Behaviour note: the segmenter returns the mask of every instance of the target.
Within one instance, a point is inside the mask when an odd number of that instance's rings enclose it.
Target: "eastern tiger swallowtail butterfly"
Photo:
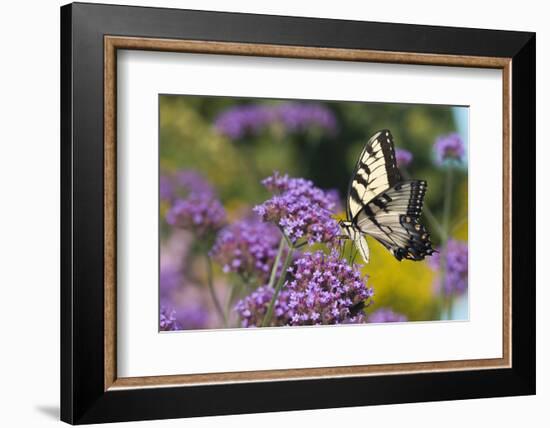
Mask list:
[[[364,235],[369,235],[377,240],[392,253],[397,260],[407,259],[417,261],[434,252],[427,229],[419,222],[427,184],[424,180],[403,180],[397,167],[393,139],[389,130],[381,130],[372,136],[362,151],[349,184],[346,209],[347,221],[340,221],[340,226],[345,234],[344,237],[352,240],[365,262],[369,263],[369,248]]]

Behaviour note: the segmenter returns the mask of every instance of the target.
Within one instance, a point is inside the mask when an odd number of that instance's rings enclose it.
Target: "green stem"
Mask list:
[[[282,270],[280,275],[267,311],[262,322],[262,327],[265,327],[269,325],[271,321],[276,301],[285,281],[286,273],[292,259],[292,255],[294,250],[291,246],[286,255]]]
[[[233,301],[238,294],[240,294],[241,285],[242,284],[233,282],[231,286],[231,288],[225,307],[225,317],[226,321],[229,325],[231,321],[231,305]]]
[[[215,308],[219,316],[222,321],[224,327],[228,326],[227,325],[227,321],[221,304],[218,298],[214,288],[213,281],[213,270],[212,263],[208,254],[205,254],[206,263],[207,269],[207,281],[210,294]]]
[[[285,244],[285,239],[283,234],[283,238],[281,238],[277,254],[271,271],[269,280],[268,285],[269,288],[273,288],[276,276],[276,275],[282,254],[284,250]]]
[[[449,237],[449,227],[451,211],[451,207],[453,194],[452,190],[453,186],[453,168],[448,166],[446,170],[445,189],[445,193],[443,211],[443,222],[442,227],[443,233],[441,247],[439,272],[440,280],[441,306],[441,318],[445,312],[445,315],[450,318],[452,310],[452,300],[447,298],[445,291],[447,264],[447,245]]]
[[[445,234],[445,233],[442,227],[439,223],[436,218],[431,211],[428,206],[425,205],[423,208],[423,212],[425,216],[428,220],[431,225],[439,236],[441,240]]]

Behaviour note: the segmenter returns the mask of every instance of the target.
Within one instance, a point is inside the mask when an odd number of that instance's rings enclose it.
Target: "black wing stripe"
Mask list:
[[[401,180],[400,174],[395,161],[395,152],[393,143],[393,139],[389,130],[381,130],[374,135],[368,142],[362,152],[357,163],[348,187],[347,209],[348,219],[352,220],[363,208],[366,203],[385,190],[392,187]]]
[[[408,181],[399,183],[392,188],[387,190],[365,205],[363,210],[355,217],[357,228],[363,233],[371,235],[389,250],[398,259],[422,260],[426,255],[430,255],[433,251],[429,236],[424,226],[420,224],[419,219],[427,186],[425,181]]]
[[[371,172],[369,166],[369,165],[361,160],[359,162],[359,167],[364,170],[364,171],[368,176]]]
[[[396,164],[393,138],[389,130],[383,130],[376,133],[368,142],[360,155],[349,184],[346,210],[348,219],[359,233],[371,235],[389,250],[399,260],[405,259],[420,260],[433,252],[428,233],[419,220],[428,183],[424,181],[401,181],[401,176]]]

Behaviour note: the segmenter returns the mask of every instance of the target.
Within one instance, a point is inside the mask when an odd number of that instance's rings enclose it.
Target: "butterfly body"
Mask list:
[[[389,130],[383,130],[378,132],[370,139],[360,155],[349,185],[346,209],[347,220],[339,222],[344,236],[353,241],[357,249],[367,264],[369,260],[369,250],[365,235],[369,235],[386,247],[397,260],[407,259],[416,261],[424,259],[426,255],[431,255],[433,251],[428,232],[419,220],[427,187],[426,180],[403,180],[397,167],[392,135]]]

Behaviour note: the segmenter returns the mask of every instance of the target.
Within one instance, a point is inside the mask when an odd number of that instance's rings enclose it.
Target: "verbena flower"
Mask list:
[[[188,304],[178,308],[175,314],[176,321],[178,325],[178,330],[197,329],[206,328],[210,320],[210,314],[207,308],[199,304]]]
[[[210,183],[205,179],[203,175],[196,171],[192,170],[180,170],[173,175],[173,182],[177,190],[181,191],[180,197],[189,194],[214,195],[214,190]]]
[[[396,149],[395,152],[395,156],[398,168],[399,167],[406,167],[412,162],[413,158],[413,156],[411,152],[407,150],[403,149]]]
[[[213,188],[204,178],[201,174],[191,170],[183,170],[174,174],[171,178],[172,188],[172,205],[166,215],[166,220],[169,225],[178,227],[192,231],[199,237],[203,237],[209,234],[217,232],[225,224],[226,214],[224,208],[216,197]]]
[[[437,164],[442,165],[449,163],[453,163],[457,164],[463,161],[465,154],[465,149],[464,142],[458,134],[454,133],[442,136],[437,138],[434,147]]]
[[[320,325],[365,322],[364,307],[368,306],[374,293],[372,288],[367,287],[366,280],[362,277],[356,265],[349,265],[347,261],[339,258],[336,251],[328,255],[318,251],[313,253],[305,253],[293,262],[287,273],[287,277],[282,290],[276,301],[272,326],[283,325]],[[273,295],[273,289],[266,287],[262,287],[238,303],[235,309],[240,317],[243,327],[260,326]]]
[[[464,293],[468,287],[468,248],[467,243],[451,239],[447,241],[446,254],[446,269],[444,287],[444,291],[447,295]],[[433,254],[429,261],[429,265],[437,272],[440,268],[441,247],[438,252]],[[436,278],[435,289],[441,290],[441,278]]]
[[[173,183],[171,177],[165,175],[161,175],[159,179],[159,196],[162,201],[171,201],[173,197],[174,193]]]
[[[336,189],[329,189],[324,191],[328,200],[331,201],[332,207],[330,211],[337,213],[341,212],[345,209],[344,208],[340,195],[339,191]]]
[[[161,175],[159,181],[159,191],[161,200],[169,202],[187,197],[191,194],[214,195],[214,190],[208,181],[199,173],[193,170],[181,170],[174,173]]]
[[[336,250],[327,255],[320,251],[312,253],[305,253],[291,265],[285,287],[289,294],[288,300],[290,325],[332,324],[349,323],[360,323],[365,321],[363,307],[370,305],[370,300],[374,294],[373,289],[366,286],[366,281],[355,265],[349,265],[347,261],[339,258]]]
[[[337,126],[336,118],[330,109],[320,104],[308,103],[291,102],[275,105],[263,105],[251,104],[232,107],[222,112],[215,120],[215,128],[222,134],[234,140],[249,136],[256,136],[272,125],[280,125],[288,133],[302,132],[314,127],[331,134],[336,132]]]
[[[247,296],[238,302],[234,308],[240,319],[242,327],[257,327],[261,326],[264,317],[267,312],[270,303],[274,293],[274,289],[267,286],[262,286],[257,289]],[[289,320],[288,315],[288,291],[282,290],[276,300],[270,326],[281,326],[288,325]]]
[[[160,295],[164,297],[169,296],[178,286],[181,282],[181,276],[180,272],[176,269],[171,267],[163,267],[160,271],[160,276],[159,280],[160,284]]]
[[[258,134],[273,121],[275,111],[270,106],[264,105],[259,105],[251,104],[232,107],[221,113],[215,120],[215,128],[222,134],[232,139],[237,139],[242,138],[247,135],[254,135]]]
[[[276,172],[273,176],[267,178],[262,182],[266,188],[275,194],[272,198],[255,207],[254,211],[265,221],[272,222],[278,225],[294,245],[299,241],[310,244],[317,243],[334,243],[339,234],[339,227],[336,220],[332,219],[337,202],[333,192],[326,192],[314,186],[311,181],[300,178],[290,178],[286,175],[282,176]]]
[[[176,311],[173,309],[169,309],[165,306],[161,306],[160,313],[159,326],[161,331],[174,331],[180,329],[179,325],[176,319]]]
[[[279,105],[276,110],[276,116],[284,126],[287,132],[300,132],[312,127],[316,127],[331,134],[336,133],[337,125],[336,119],[331,110],[320,104],[291,102]]]
[[[255,219],[244,219],[226,227],[219,234],[209,255],[222,266],[225,273],[234,272],[246,279],[254,277],[262,284],[267,282],[276,256],[281,238],[281,233],[275,226]]]
[[[187,198],[176,200],[166,215],[166,220],[169,225],[192,231],[199,238],[204,237],[216,232],[223,227],[225,223],[226,215],[225,211],[219,200],[215,199],[210,195],[196,194],[190,194]]]
[[[371,313],[368,317],[367,322],[372,323],[378,323],[399,322],[406,322],[408,318],[404,315],[396,312],[388,308],[381,308]]]

